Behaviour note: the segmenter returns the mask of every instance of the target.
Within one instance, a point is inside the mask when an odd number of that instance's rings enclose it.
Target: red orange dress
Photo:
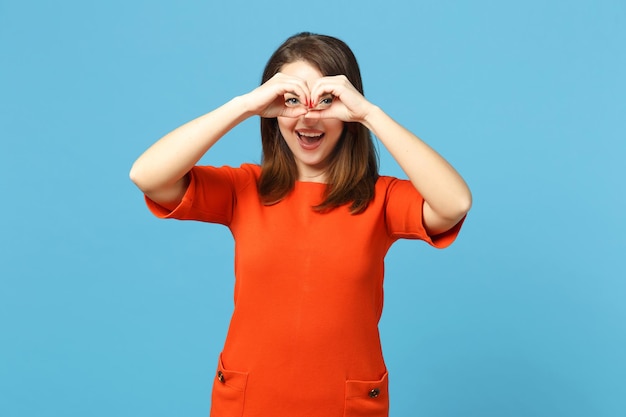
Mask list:
[[[445,247],[455,239],[461,224],[444,234],[434,237],[428,236],[422,224],[423,199],[410,182],[383,176],[378,179],[374,199],[362,214],[350,215],[347,205],[322,214],[310,208],[320,203],[325,184],[298,181],[293,191],[279,203],[267,206],[260,202],[256,185],[260,170],[259,166],[245,164],[238,168],[193,167],[189,188],[180,204],[172,213],[148,199],[148,206],[159,217],[220,223],[230,228],[235,242],[235,306],[226,340],[218,364],[213,387],[211,417],[387,417],[389,404],[387,374],[380,343],[378,325],[383,305],[384,257],[392,243],[400,238],[421,239],[437,247]]]

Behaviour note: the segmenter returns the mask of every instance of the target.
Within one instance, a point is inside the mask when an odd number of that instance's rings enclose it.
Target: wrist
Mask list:
[[[372,103],[369,110],[365,114],[361,122],[365,126],[370,130],[373,131],[377,120],[380,120],[381,115],[384,114],[380,108]]]
[[[236,108],[238,113],[240,113],[242,119],[246,119],[257,114],[252,107],[249,99],[248,98],[248,94],[233,97],[228,104],[234,108]]]

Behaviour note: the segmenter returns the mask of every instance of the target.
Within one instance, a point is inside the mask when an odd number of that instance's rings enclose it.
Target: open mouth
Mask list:
[[[297,130],[296,134],[299,140],[301,146],[306,149],[313,149],[317,147],[320,143],[322,138],[325,136],[324,132],[318,131],[311,131]]]

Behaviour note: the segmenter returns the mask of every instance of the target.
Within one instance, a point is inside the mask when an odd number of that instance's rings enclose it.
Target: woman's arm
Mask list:
[[[385,146],[407,175],[411,182],[424,198],[424,224],[429,234],[434,235],[445,232],[457,224],[468,212],[472,203],[471,192],[463,179],[447,161],[420,139],[396,122],[379,108],[368,101],[356,90],[345,76],[334,76],[321,78],[311,90],[311,102],[318,102],[321,96],[331,93],[335,98],[330,108],[318,111],[311,111],[311,117],[334,117],[346,121],[359,122],[366,126]]]
[[[384,145],[406,174],[411,182],[424,198],[424,224],[429,233],[435,235],[447,231],[459,222],[471,208],[472,200],[471,192],[463,179],[449,163],[428,145],[392,119],[378,107],[372,106],[371,110],[362,121]]]
[[[187,188],[188,182],[187,174],[206,152],[226,133],[248,117],[240,98],[237,97],[213,111],[195,119],[179,127],[162,138],[143,153],[134,163],[130,172],[130,178],[148,197],[157,203],[169,209],[175,208],[181,200]]]
[[[235,98],[218,108],[181,126],[168,134],[155,143],[136,160],[130,171],[130,178],[149,198],[166,208],[173,209],[179,204],[187,188],[189,180],[187,174],[206,152],[223,136],[230,130],[247,118],[253,115],[259,115],[263,117],[275,117],[280,116],[297,117],[304,113],[306,109],[285,107],[284,93],[294,94],[305,101],[309,91],[303,81],[293,77],[289,77],[279,73],[267,82],[249,93]]]

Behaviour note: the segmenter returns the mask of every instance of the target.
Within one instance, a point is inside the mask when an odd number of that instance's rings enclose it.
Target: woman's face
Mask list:
[[[337,119],[314,119],[306,115],[296,118],[278,117],[278,126],[283,137],[294,156],[298,170],[299,181],[326,182],[326,173],[329,157],[336,146],[343,131],[344,123]],[[310,90],[316,81],[323,77],[317,68],[305,61],[296,61],[284,65],[279,72],[305,80]]]

